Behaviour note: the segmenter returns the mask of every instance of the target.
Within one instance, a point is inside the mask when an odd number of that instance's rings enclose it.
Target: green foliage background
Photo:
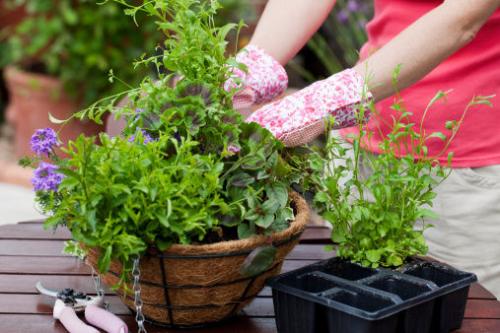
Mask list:
[[[86,105],[105,95],[124,89],[124,86],[112,85],[108,82],[107,72],[112,69],[128,82],[136,85],[151,69],[145,68],[135,70],[129,65],[144,54],[154,54],[157,43],[161,40],[154,23],[149,20],[144,20],[144,16],[137,17],[140,28],[135,25],[129,17],[124,16],[120,5],[110,2],[98,6],[96,0],[7,0],[6,4],[12,6],[25,6],[28,15],[16,28],[2,33],[7,37],[0,53],[0,68],[12,63],[28,70],[32,70],[56,76],[62,79],[69,94]]]

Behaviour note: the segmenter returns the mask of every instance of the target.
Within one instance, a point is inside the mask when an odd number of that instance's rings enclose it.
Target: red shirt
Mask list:
[[[484,95],[500,94],[500,10],[496,10],[479,32],[473,41],[446,60],[416,84],[402,91],[401,95],[407,110],[413,113],[410,122],[419,124],[426,106],[438,91],[452,90],[446,101],[441,101],[434,105],[426,117],[424,124],[426,134],[438,131],[449,134],[445,127],[446,120],[458,120],[467,105],[475,95]],[[474,107],[468,113],[458,133],[448,149],[454,153],[453,167],[477,167],[500,164],[500,98],[496,97],[491,100],[494,105],[493,109],[485,106]],[[361,51],[361,58],[367,57],[370,53],[381,47],[421,16],[441,4],[441,0],[375,0],[375,14],[373,20],[367,25],[368,41]],[[390,108],[394,101],[392,97],[377,103],[378,116],[372,116],[367,126],[374,134],[365,148],[378,153],[378,144],[381,139],[377,126],[382,130],[382,135],[389,133],[390,129],[386,124],[392,122],[391,117],[394,112]],[[432,139],[427,142],[430,155],[435,155],[443,149],[443,143],[438,139]],[[447,153],[440,158],[441,163],[446,164]],[[352,128],[343,130],[343,134],[357,130]]]

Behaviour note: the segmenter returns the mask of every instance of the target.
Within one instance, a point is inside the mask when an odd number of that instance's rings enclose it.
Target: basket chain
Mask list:
[[[135,319],[138,326],[138,333],[147,333],[147,332],[144,326],[145,319],[142,310],[143,302],[141,296],[140,276],[139,259],[138,255],[133,261],[133,268],[132,272],[133,280],[134,303],[136,310],[136,315]]]
[[[92,272],[92,276],[94,283],[94,284],[96,290],[97,296],[102,297],[104,296],[104,291],[102,287],[101,280],[100,276],[96,273],[93,267],[91,267]]]
[[[104,300],[104,307],[107,311],[109,307],[109,302],[108,302],[104,299],[105,293],[102,284],[100,276],[91,265],[87,264],[90,267],[92,276],[97,296],[103,298]]]

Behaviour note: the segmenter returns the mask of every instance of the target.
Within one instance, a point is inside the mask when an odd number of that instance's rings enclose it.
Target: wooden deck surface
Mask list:
[[[12,225],[0,225],[0,333],[34,333],[67,332],[51,315],[54,299],[38,294],[35,288],[35,283],[40,280],[48,288],[58,289],[69,287],[91,294],[95,292],[88,267],[72,257],[62,254],[63,242],[71,236],[67,230],[59,230],[55,233],[44,231],[40,220]],[[244,311],[240,316],[223,325],[207,329],[198,329],[186,331],[192,333],[276,333],[272,300],[270,288],[265,288],[260,294]],[[456,332],[480,333],[485,332],[500,333],[500,304],[491,293],[478,284],[474,284],[471,288],[462,329]],[[284,271],[292,270],[332,256],[322,249],[329,241],[329,229],[322,227],[309,227],[302,236],[301,242],[285,260]],[[137,331],[131,312],[109,290],[107,299],[111,305],[111,311],[119,315],[128,323],[130,332]],[[175,330],[147,326],[148,332],[179,332]]]

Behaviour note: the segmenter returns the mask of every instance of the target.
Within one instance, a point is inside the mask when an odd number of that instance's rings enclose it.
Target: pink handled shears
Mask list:
[[[56,298],[53,311],[53,317],[59,320],[70,333],[100,333],[97,329],[83,322],[76,314],[76,312],[85,312],[85,318],[87,322],[109,333],[128,333],[128,327],[122,320],[110,312],[103,309],[104,301],[103,296],[90,296],[80,292],[76,292],[72,289],[68,288],[58,291],[51,290],[44,287],[41,283],[37,281],[36,288],[41,294]]]

